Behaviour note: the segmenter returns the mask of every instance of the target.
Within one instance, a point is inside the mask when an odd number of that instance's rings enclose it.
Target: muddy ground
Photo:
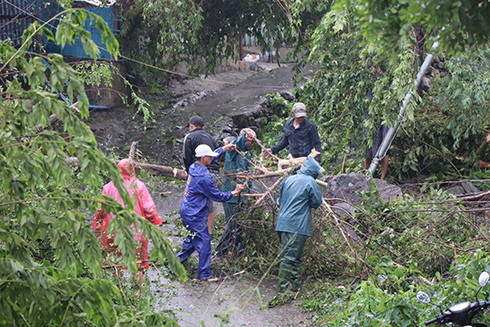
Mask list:
[[[179,81],[174,79],[165,94],[173,94],[174,98],[170,100],[162,98],[160,103],[157,98],[150,102],[154,113],[153,122],[147,123],[146,130],[142,123],[143,117],[126,108],[119,108],[108,110],[98,110],[92,111],[89,123],[100,144],[115,146],[118,156],[128,152],[131,142],[138,141],[138,148],[144,157],[139,159],[156,164],[179,167],[180,163],[182,142],[184,137],[187,132],[186,125],[190,116],[197,115],[203,117],[205,124],[205,130],[219,140],[223,130],[231,121],[230,116],[234,113],[249,109],[269,93],[293,90],[292,73],[290,67],[284,66],[268,71],[236,71],[218,74],[205,79]],[[184,107],[173,107],[175,103],[184,101],[190,104]]]
[[[168,91],[176,95],[171,102],[153,103],[155,112],[154,121],[144,129],[142,123],[142,117],[125,108],[121,108],[92,112],[88,122],[99,143],[120,157],[126,156],[133,141],[138,141],[139,159],[150,163],[180,168],[182,140],[187,131],[185,127],[189,118],[194,115],[202,116],[206,124],[205,128],[210,134],[219,138],[222,131],[231,121],[230,114],[250,108],[267,94],[286,90],[293,91],[292,73],[289,67],[284,66],[269,71],[247,71],[222,73],[205,79],[186,81],[174,81]],[[167,273],[153,268],[147,273],[150,290],[158,299],[156,306],[160,310],[172,309],[183,326],[311,326],[307,315],[301,308],[301,300],[298,299],[288,304],[272,309],[262,308],[274,296],[277,289],[277,282],[275,276],[257,276],[246,271],[219,271],[211,264],[213,275],[220,277],[220,281],[212,283],[188,282],[182,285],[169,279]],[[163,225],[162,230],[171,234],[170,237],[178,250],[184,239],[173,231],[173,219],[178,219],[178,209],[180,205],[184,188],[184,181],[153,182],[150,186],[159,213],[168,223]],[[182,100],[190,103],[184,107],[175,107],[171,105]],[[224,230],[224,225],[218,222],[215,228]],[[222,205],[218,204],[218,214],[222,213]],[[197,276],[189,275],[190,279]]]

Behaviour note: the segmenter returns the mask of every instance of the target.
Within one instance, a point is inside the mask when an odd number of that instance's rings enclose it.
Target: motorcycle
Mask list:
[[[447,310],[443,311],[442,307],[438,306],[441,311],[441,313],[434,318],[423,323],[427,326],[434,323],[438,323],[442,325],[447,324],[451,322],[463,327],[487,327],[487,325],[482,323],[473,323],[472,320],[476,314],[490,306],[490,301],[479,300],[477,296],[481,289],[489,283],[490,275],[486,272],[482,272],[479,277],[478,282],[480,287],[475,295],[476,301],[472,303],[467,301],[452,305]],[[431,303],[429,295],[425,292],[419,291],[416,296],[418,301],[428,304]]]

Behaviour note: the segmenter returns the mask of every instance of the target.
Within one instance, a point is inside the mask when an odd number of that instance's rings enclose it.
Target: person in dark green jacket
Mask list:
[[[227,151],[225,158],[225,172],[228,176],[225,177],[223,185],[223,192],[235,189],[236,183],[245,183],[234,176],[238,173],[249,173],[251,156],[248,151],[252,148],[257,134],[251,128],[245,128],[240,131],[240,136],[232,142],[240,153],[236,151]],[[243,235],[241,227],[236,217],[239,212],[240,203],[244,203],[247,199],[244,197],[233,196],[228,202],[223,202],[223,206],[227,224],[225,230],[219,243],[215,249],[215,255],[222,256],[230,251],[234,251],[236,255],[240,256],[244,254],[245,250],[245,246],[243,242]],[[252,186],[251,180],[246,187],[247,187],[242,193],[250,193]]]
[[[277,295],[269,301],[268,306],[271,307],[285,302],[293,298],[300,287],[297,281],[301,267],[301,258],[305,243],[307,239],[312,233],[312,223],[311,208],[318,208],[321,204],[323,200],[322,195],[322,191],[315,180],[323,170],[316,160],[309,155],[296,175],[288,176],[280,185],[280,196],[277,201],[279,207],[276,228],[281,245],[281,259],[278,276],[279,289]]]

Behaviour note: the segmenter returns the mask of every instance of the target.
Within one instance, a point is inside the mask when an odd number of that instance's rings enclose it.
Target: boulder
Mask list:
[[[327,198],[334,203],[344,202],[351,203],[357,205],[361,203],[361,198],[355,192],[362,191],[369,191],[369,178],[364,175],[353,173],[349,174],[342,174],[334,176],[328,183],[327,189],[325,193],[326,197]]]
[[[350,203],[353,205],[359,205],[362,201],[361,197],[357,194],[359,191],[364,192],[370,191],[370,178],[361,174],[351,173],[349,174],[342,174],[334,176],[328,183],[327,189],[324,193],[325,197],[331,202],[336,204],[342,202]],[[385,202],[393,200],[401,200],[403,196],[401,189],[397,186],[390,184],[383,180],[378,179],[374,179],[377,190],[381,200]]]
[[[448,194],[458,195],[466,193],[462,186],[455,186],[450,188],[445,192]]]
[[[262,117],[268,117],[272,115],[273,109],[269,107],[264,106],[268,101],[263,101],[254,105],[250,110],[243,112],[236,113],[232,116],[232,120],[235,126],[240,129],[248,127],[256,126],[256,119],[260,119]]]
[[[475,188],[474,184],[467,180],[463,180],[461,183],[461,187],[464,189],[465,193],[477,193],[481,191],[476,187]]]
[[[297,98],[293,95],[292,91],[283,91],[279,93],[281,97],[288,101],[292,101],[296,99]]]
[[[392,200],[402,200],[403,198],[403,194],[400,187],[390,184],[384,180],[378,179],[374,179],[379,194],[382,201],[384,202],[388,202]]]

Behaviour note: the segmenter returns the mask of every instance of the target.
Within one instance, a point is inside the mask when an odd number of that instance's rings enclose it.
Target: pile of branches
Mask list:
[[[331,207],[335,200],[325,197],[322,206],[313,212],[313,234],[308,242],[303,255],[304,267],[303,274],[312,276],[347,277],[362,280],[376,273],[380,264],[389,264],[420,275],[428,283],[432,282],[423,276],[433,276],[437,273],[446,274],[451,264],[458,261],[458,256],[469,253],[490,244],[490,227],[487,216],[488,196],[487,192],[459,199],[444,193],[415,199],[408,197],[400,201],[384,202],[374,193],[366,195],[361,204],[348,203],[351,207],[355,208],[354,213],[340,215]],[[244,231],[249,255],[247,266],[256,268],[264,272],[276,272],[279,255],[279,244],[274,231],[277,212],[276,200],[279,195],[278,188],[281,181],[301,166],[305,159],[282,159],[272,155],[267,160],[265,155],[266,151],[259,139],[255,141],[262,147],[262,155],[257,163],[249,161],[254,168],[252,172],[236,174],[237,179],[254,180],[258,190],[247,195],[255,199],[243,204],[237,218]],[[153,165],[135,163],[141,168],[150,168],[150,172],[161,175],[164,170]],[[171,177],[180,178],[182,171],[168,168],[172,173]],[[327,183],[317,180],[322,187],[326,187]],[[271,168],[271,162],[276,162],[277,166]],[[271,262],[276,264],[271,271]]]
[[[458,257],[486,247],[490,241],[490,228],[488,217],[488,200],[475,201],[460,199],[443,193],[435,197],[408,198],[390,203],[384,203],[379,199],[371,203],[367,201],[357,206],[354,214],[347,214],[341,219],[326,206],[322,206],[316,213],[314,219],[315,230],[306,256],[313,264],[307,267],[310,274],[330,275],[342,277],[350,277],[362,280],[373,274],[377,276],[377,268],[381,265],[392,265],[403,271],[412,273],[421,277],[447,274],[452,264],[458,264]],[[427,278],[426,283],[432,283]]]

